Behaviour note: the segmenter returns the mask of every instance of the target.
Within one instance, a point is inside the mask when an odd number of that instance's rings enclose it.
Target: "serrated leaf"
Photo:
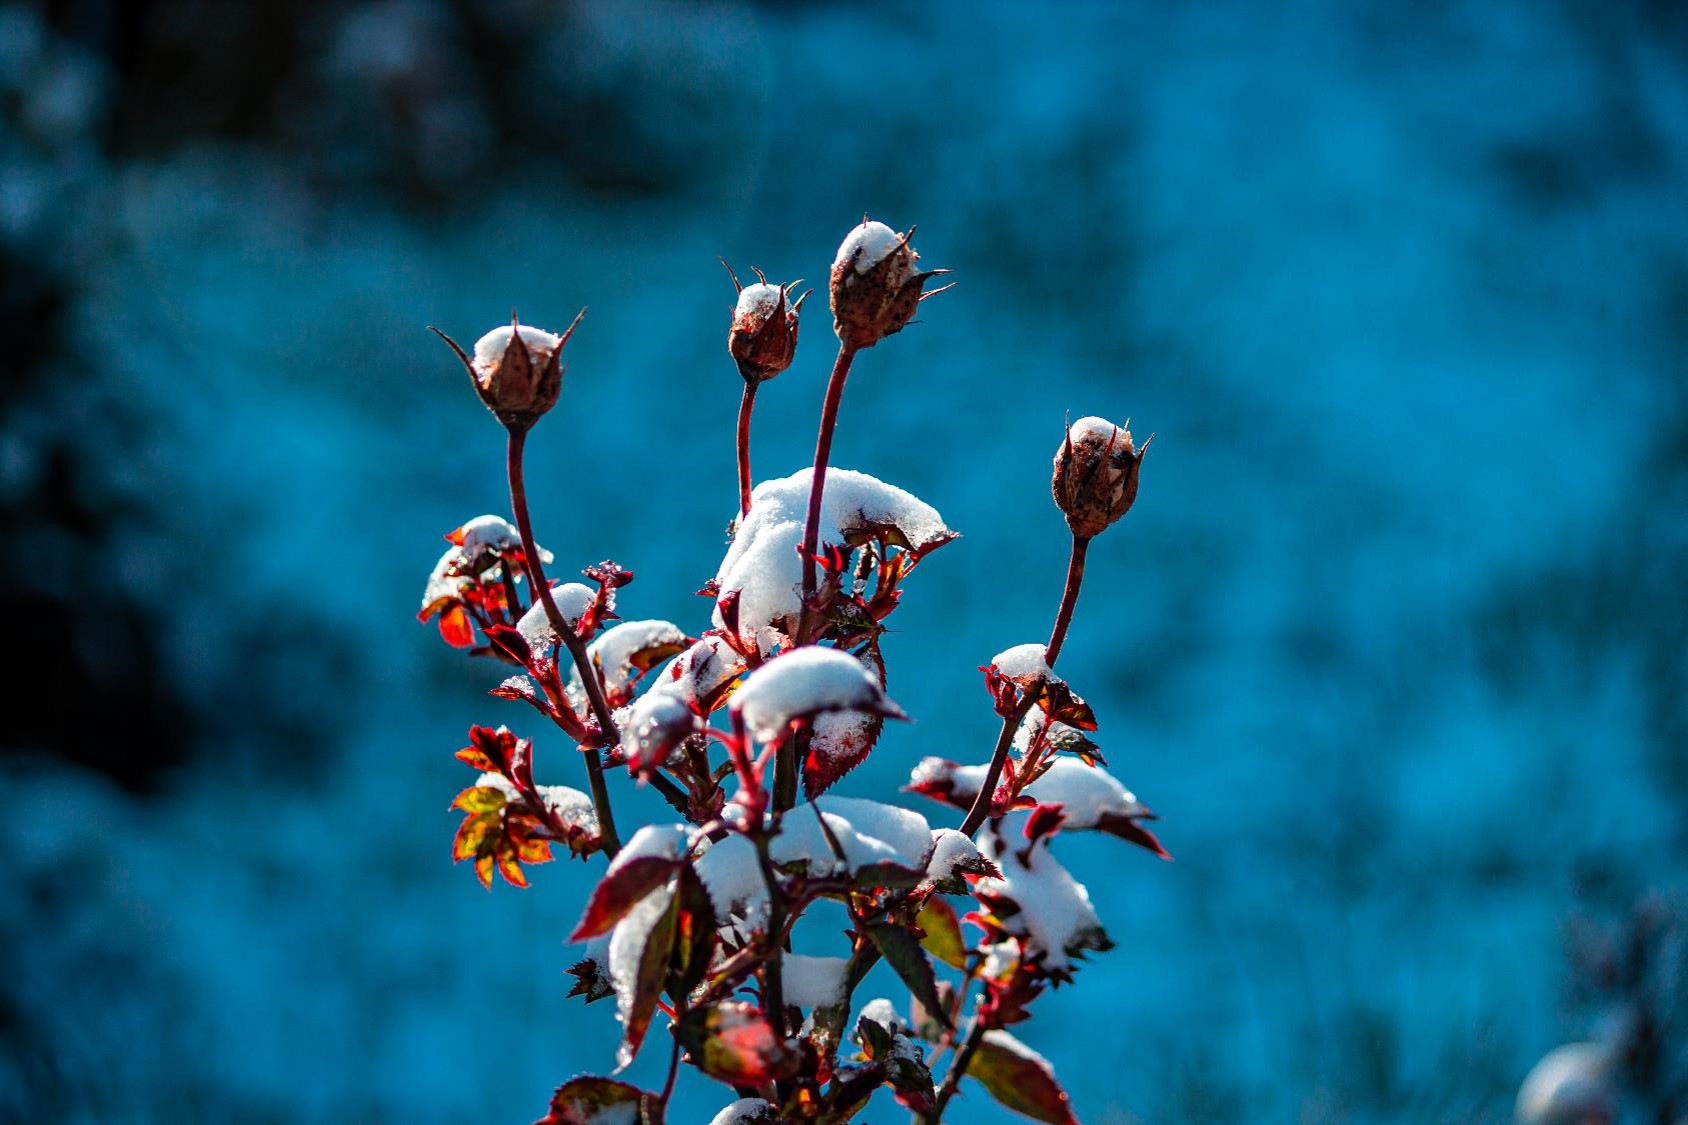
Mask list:
[[[464,789],[454,798],[451,807],[473,814],[482,814],[494,812],[504,807],[507,802],[506,794],[490,786],[481,786],[477,785]]]
[[[943,899],[935,895],[927,899],[917,916],[916,923],[926,933],[919,943],[923,948],[949,966],[959,969],[965,969],[966,947],[955,910]]]
[[[613,864],[593,890],[581,919],[567,940],[575,942],[597,937],[609,932],[641,900],[668,881],[681,866],[677,860],[659,856],[643,856],[618,864]]]
[[[967,1075],[980,1081],[1000,1105],[1048,1125],[1078,1125],[1066,1093],[1060,1085],[1049,1063],[1009,1033],[999,1030],[986,1032],[968,1066]]]
[[[625,1122],[629,1125],[662,1125],[663,1109],[660,1098],[625,1083],[602,1077],[582,1076],[562,1085],[553,1094],[549,1112],[534,1125],[603,1125],[610,1121]]]
[[[616,982],[618,1009],[624,1029],[622,1042],[617,1052],[618,1066],[624,1067],[631,1063],[642,1043],[669,973],[677,924],[678,900],[672,888],[662,888],[644,897],[617,924],[611,939],[612,978]],[[629,973],[615,963],[629,956],[634,962]]]
[[[866,932],[887,962],[910,989],[914,997],[941,1020],[946,1019],[937,992],[935,975],[920,942],[909,930],[891,923],[877,923],[866,926]]]
[[[795,1059],[756,1006],[745,1002],[729,1001],[691,1010],[682,1018],[676,1032],[681,1044],[689,1053],[694,1064],[711,1077],[736,1085],[756,1085],[788,1074]]]
[[[460,861],[474,858],[480,852],[489,836],[500,827],[501,819],[495,811],[466,817],[458,829],[453,845],[453,861]]]

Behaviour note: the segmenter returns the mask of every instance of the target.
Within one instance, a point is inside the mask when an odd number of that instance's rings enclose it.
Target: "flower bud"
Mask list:
[[[560,357],[562,349],[585,313],[584,308],[561,336],[519,323],[513,316],[511,326],[494,329],[476,341],[472,358],[448,335],[432,328],[456,353],[465,366],[483,403],[506,426],[527,429],[556,404],[560,389],[562,370]]]
[[[1093,538],[1122,517],[1132,507],[1138,488],[1140,464],[1152,438],[1139,449],[1134,447],[1130,431],[1097,417],[1085,417],[1072,424],[1054,458],[1052,493],[1074,536],[1085,539]]]
[[[831,271],[830,291],[835,331],[847,348],[866,348],[908,325],[920,301],[950,286],[922,294],[922,288],[926,281],[949,270],[916,271],[918,256],[910,244],[915,229],[900,235],[884,224],[865,218],[841,245]]]
[[[759,283],[747,287],[741,285],[729,265],[728,270],[739,293],[728,340],[729,351],[747,382],[754,384],[776,376],[791,364],[797,341],[800,307],[808,292],[789,302],[789,293],[800,281],[778,286],[770,285],[760,270],[755,270]]]

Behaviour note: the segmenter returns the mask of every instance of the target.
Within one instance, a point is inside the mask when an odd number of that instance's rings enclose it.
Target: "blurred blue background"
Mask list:
[[[612,1007],[566,1000],[567,933],[597,865],[556,863],[489,895],[448,859],[463,730],[473,721],[532,722],[484,694],[501,673],[447,651],[412,615],[445,530],[503,505],[501,436],[427,323],[468,342],[509,315],[558,329],[584,304],[561,404],[530,443],[536,526],[564,572],[608,556],[638,571],[621,611],[701,629],[734,498],[731,428],[740,384],[724,346],[733,290],[714,258],[822,284],[835,246],[864,211],[895,225],[961,284],[856,365],[833,458],[917,492],[966,535],[916,574],[886,650],[892,693],[912,715],[838,791],[885,797],[923,754],[982,760],[996,728],[975,668],[998,649],[1046,636],[1067,547],[1047,478],[1064,417],[1098,413],[1157,435],[1135,511],[1097,543],[1064,667],[1101,716],[1100,741],[1119,776],[1161,814],[1176,864],[1082,836],[1060,844],[1119,946],[1043,1002],[1023,1038],[1057,1063],[1084,1121],[1508,1121],[1519,1080],[1543,1052],[1613,1017],[1567,955],[1566,930],[1688,883],[1688,8],[1667,2],[1062,6],[436,2],[314,4],[70,0],[0,5],[0,512],[14,653],[0,779],[0,1119],[111,1122],[530,1121],[569,1075],[612,1067]],[[808,313],[796,365],[758,397],[757,476],[806,465],[832,346],[822,295]],[[672,1120],[704,1122],[725,1096],[683,1080]],[[578,786],[572,754],[541,739],[541,773]],[[659,1086],[663,1051],[649,1049],[630,1077]],[[974,1088],[963,1119],[1008,1121]],[[663,816],[641,793],[621,819]]]

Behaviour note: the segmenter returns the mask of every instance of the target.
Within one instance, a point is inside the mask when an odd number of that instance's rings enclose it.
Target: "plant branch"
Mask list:
[[[808,627],[811,611],[811,602],[816,593],[816,561],[822,501],[831,446],[841,399],[856,349],[846,344],[841,344],[826,390],[816,448],[802,549],[803,577],[801,610],[798,643],[808,643]]]
[[[513,512],[522,542],[525,561],[533,597],[539,600],[550,624],[574,659],[605,736],[614,738],[617,733],[595,673],[591,668],[583,643],[558,609],[545,576],[538,548],[532,532],[523,476],[523,458],[527,428],[522,426],[508,425],[507,470]],[[584,747],[584,753],[592,799],[599,823],[603,850],[613,859],[620,847],[598,747]]]
[[[1030,689],[1024,689],[1025,696],[1012,715],[1006,718],[991,758],[984,784],[976,796],[960,831],[969,836],[978,831],[988,817],[998,783],[1015,735],[1034,705],[1035,695]],[[1082,582],[1089,539],[1074,535],[1062,597],[1045,655],[1045,663],[1052,668],[1064,643]]]
[[[752,482],[750,451],[750,432],[753,404],[759,383],[746,379],[738,415],[737,432],[737,463],[741,518],[749,513],[751,504]]]
[[[777,875],[774,869],[769,852],[769,834],[765,831],[757,831],[755,841],[759,864],[769,895],[768,938],[772,945],[771,954],[764,964],[763,1008],[765,1014],[774,1028],[777,1038],[783,1041],[786,1037],[786,1028],[782,980],[785,915],[785,906]]]
[[[1058,612],[1046,650],[1045,661],[1051,668],[1055,664],[1066,638],[1084,575],[1086,556],[1089,538],[1074,535],[1072,542],[1064,588]]]
[[[959,1088],[960,1079],[965,1073],[982,1040],[985,1030],[976,1015],[966,1036],[958,1048],[955,1056],[934,1101],[934,1108],[924,1119],[932,1125],[941,1121],[947,1105]]]
[[[1015,734],[1034,705],[1037,697],[1032,690],[1026,689],[1022,700],[1011,715],[1005,718],[983,783],[959,831],[969,837],[977,832],[989,815],[995,792]]]

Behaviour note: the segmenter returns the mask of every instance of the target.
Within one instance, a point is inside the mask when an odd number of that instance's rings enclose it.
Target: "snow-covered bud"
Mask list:
[[[477,340],[471,357],[450,337],[436,329],[432,329],[453,349],[465,366],[482,401],[504,425],[526,430],[555,405],[559,395],[562,375],[561,350],[585,314],[584,308],[561,336],[521,323],[513,317],[511,325],[498,327]]]
[[[743,287],[729,265],[728,272],[738,290],[738,299],[728,337],[729,351],[746,381],[753,384],[772,378],[790,366],[797,342],[800,307],[808,292],[790,301],[789,293],[800,281],[776,286],[768,283],[760,270],[754,270],[759,280],[757,284]]]
[[[910,244],[915,228],[901,235],[882,223],[865,218],[841,244],[830,274],[830,295],[835,331],[843,344],[850,348],[865,348],[902,329],[910,322],[920,301],[942,290],[922,294],[924,282],[949,270],[917,271],[918,255]]]
[[[1134,446],[1130,430],[1097,417],[1085,417],[1072,424],[1055,456],[1051,491],[1073,534],[1084,539],[1093,538],[1122,517],[1131,507],[1137,494],[1140,464],[1152,438],[1140,448]]]

